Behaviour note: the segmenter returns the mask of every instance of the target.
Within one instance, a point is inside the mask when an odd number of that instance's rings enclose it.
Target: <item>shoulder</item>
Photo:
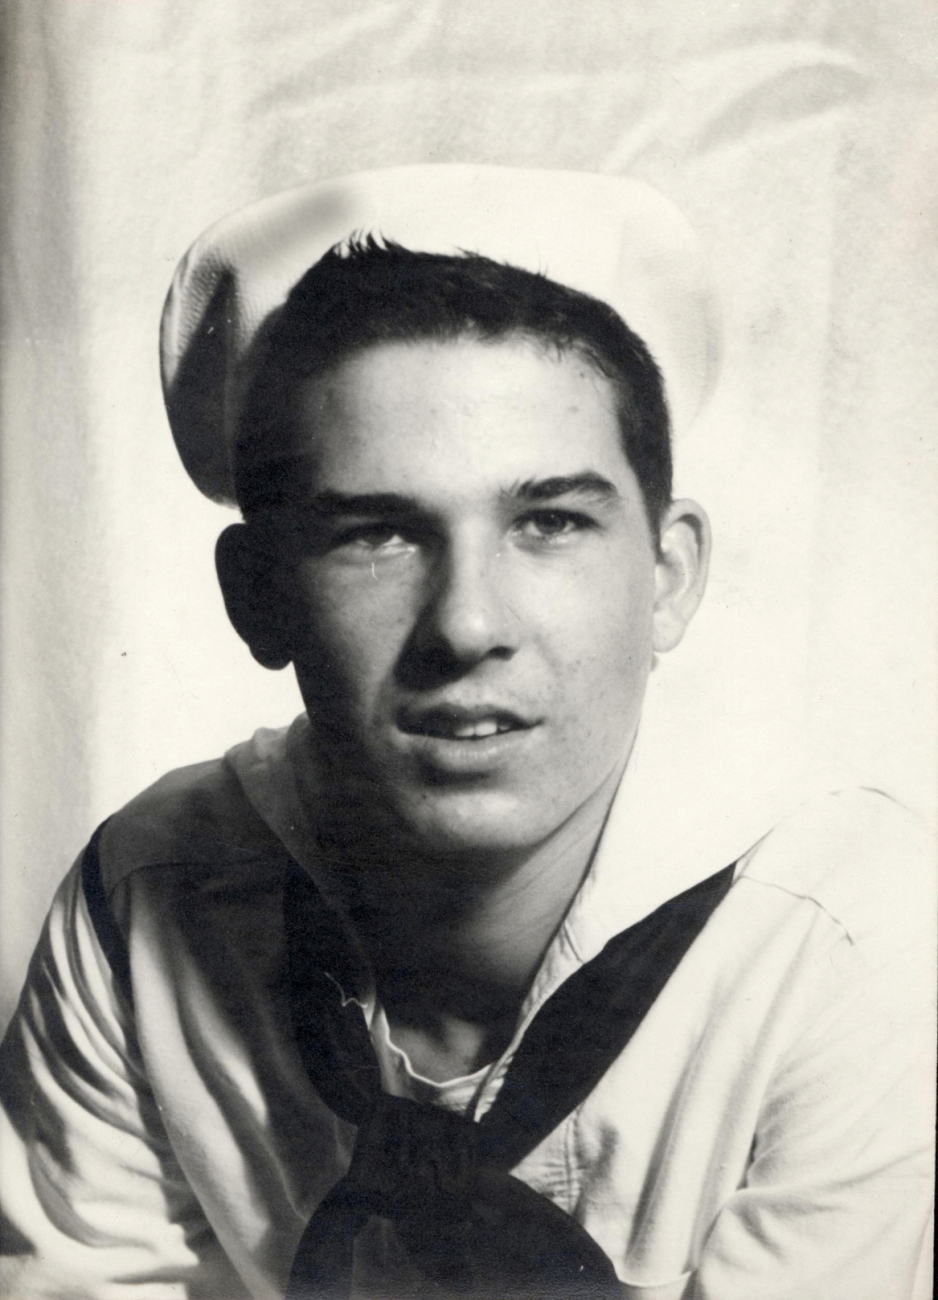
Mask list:
[[[816,798],[783,819],[740,860],[738,878],[786,892],[823,910],[844,932],[853,945],[873,946],[884,940],[910,939],[916,933],[927,941],[934,927],[936,887],[935,852],[933,841],[921,819],[887,795],[875,790],[855,788]]]
[[[283,845],[251,803],[230,755],[177,769],[160,778],[111,817],[104,826],[98,846],[101,876],[107,893],[134,873],[154,867],[187,867],[197,876],[200,867],[215,870],[226,865],[235,868],[271,858],[281,861],[287,856]],[[278,774],[276,756],[270,756],[268,781],[276,782]],[[255,749],[258,743],[254,739],[238,749]]]

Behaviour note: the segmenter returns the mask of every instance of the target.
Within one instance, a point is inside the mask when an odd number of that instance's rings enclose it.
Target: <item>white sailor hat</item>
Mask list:
[[[609,175],[462,164],[426,164],[383,169],[305,185],[255,203],[219,221],[197,240],[177,268],[163,311],[161,341],[163,388],[172,432],[185,467],[197,486],[215,501],[234,503],[233,454],[254,336],[307,270],[334,246],[354,235],[371,233],[415,251],[455,254],[473,252],[535,272],[609,303],[648,347],[662,371],[673,430],[680,435],[699,411],[714,381],[718,350],[717,308],[703,257],[693,230],[669,200],[645,183]]]

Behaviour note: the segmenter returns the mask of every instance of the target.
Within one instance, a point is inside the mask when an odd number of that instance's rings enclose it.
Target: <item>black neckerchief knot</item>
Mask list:
[[[349,1171],[320,1204],[305,1230],[293,1266],[287,1300],[345,1300],[351,1287],[355,1238],[373,1215],[388,1220],[429,1285],[429,1295],[463,1297],[469,1300],[513,1300],[531,1296],[531,1277],[549,1278],[558,1296],[568,1300],[607,1300],[621,1291],[610,1261],[583,1228],[546,1198],[495,1165],[479,1163],[481,1125],[441,1108],[381,1093],[359,1130]]]
[[[436,1222],[466,1219],[478,1164],[479,1128],[461,1115],[439,1108],[382,1093],[376,1100],[370,1115],[360,1126],[349,1171],[344,1180],[349,1196],[368,1202],[372,1213],[399,1223],[416,1214],[430,1217]]]

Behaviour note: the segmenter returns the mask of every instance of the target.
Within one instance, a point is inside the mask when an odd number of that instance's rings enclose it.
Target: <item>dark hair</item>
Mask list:
[[[271,441],[289,442],[294,408],[292,398],[300,382],[328,369],[350,354],[382,342],[449,341],[464,337],[488,341],[519,335],[562,353],[573,352],[609,381],[615,393],[624,453],[641,487],[647,516],[655,534],[671,497],[670,423],[660,371],[644,343],[608,304],[534,273],[475,254],[446,255],[411,251],[368,235],[333,248],[302,277],[260,337],[253,378],[247,390],[234,460],[237,498],[245,515],[278,498],[277,472],[270,456]]]

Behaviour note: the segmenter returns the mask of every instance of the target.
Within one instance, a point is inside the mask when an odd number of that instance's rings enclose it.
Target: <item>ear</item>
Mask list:
[[[282,588],[282,570],[280,561],[272,549],[265,548],[248,525],[234,524],[226,528],[219,537],[215,550],[216,569],[229,618],[236,631],[248,645],[254,658],[265,668],[282,669],[291,662],[287,621],[288,602]]]
[[[705,588],[711,548],[711,537],[709,521],[705,512],[695,501],[686,499],[673,502],[666,512],[662,522],[659,551],[655,572],[655,605],[653,619],[653,650],[666,653],[679,643],[702,598]]]

